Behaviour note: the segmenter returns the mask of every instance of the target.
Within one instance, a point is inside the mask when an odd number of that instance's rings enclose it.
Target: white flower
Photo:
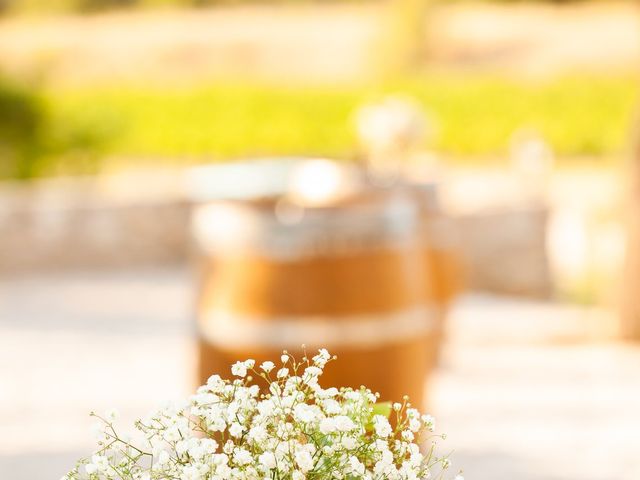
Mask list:
[[[115,409],[110,409],[105,412],[105,418],[110,422],[114,422],[119,416],[119,412]]]
[[[348,450],[352,450],[356,448],[357,448],[358,443],[357,443],[356,439],[350,436],[344,436],[341,441],[342,446],[346,449]]]
[[[231,370],[232,374],[239,377],[245,377],[247,373],[247,368],[244,362],[237,361],[233,366],[232,364]]]
[[[183,467],[181,476],[180,477],[181,480],[199,480],[203,479],[206,472],[205,466],[198,464],[192,465],[187,465]]]
[[[335,427],[338,431],[347,432],[353,430],[355,426],[354,422],[348,417],[344,415],[334,417]]]
[[[324,418],[320,423],[319,429],[322,434],[328,434],[333,432],[337,429],[336,424],[334,418],[328,417],[330,418]]]
[[[175,448],[178,455],[182,455],[188,451],[189,447],[189,442],[185,440],[176,443]]]
[[[244,430],[244,428],[239,423],[235,422],[229,427],[229,431],[230,435],[237,438],[241,436]]]
[[[233,453],[233,459],[236,464],[241,465],[246,465],[250,463],[252,459],[250,452],[243,448],[236,448]]]
[[[373,419],[374,423],[374,427],[376,434],[380,437],[385,438],[389,436],[392,432],[392,428],[388,421],[384,416],[380,415],[375,415]]]
[[[419,420],[417,419],[410,419],[409,422],[409,427],[411,431],[416,432],[421,428],[421,424]]]
[[[455,478],[454,476],[454,480],[464,480],[464,478],[461,474],[458,474],[458,476],[457,474]]]
[[[339,403],[335,400],[333,399],[327,399],[322,401],[322,406],[324,410],[327,414],[334,415],[339,414],[341,411],[341,407]]]
[[[314,364],[320,367],[323,368],[331,357],[329,353],[326,349],[322,348],[320,348],[318,354],[314,356],[312,360],[313,360]]]
[[[182,437],[179,428],[175,426],[171,426],[165,430],[163,435],[164,439],[168,442],[175,442],[179,441]]]
[[[289,373],[289,370],[286,368],[281,368],[277,373],[277,378],[281,378],[280,379],[287,377]]]
[[[261,443],[265,441],[268,437],[266,429],[261,425],[257,425],[252,427],[251,427],[248,433],[248,437],[252,440],[257,443]]]
[[[211,375],[207,381],[207,385],[210,389],[214,391],[218,391],[220,388],[224,386],[224,382],[220,376],[218,375]]]
[[[305,369],[304,374],[306,376],[317,377],[321,375],[322,373],[322,369],[316,366],[310,366]]]
[[[313,459],[310,453],[305,449],[300,449],[295,452],[295,459],[296,463],[302,472],[307,472],[313,469],[314,464]]]
[[[426,414],[425,414],[421,416],[422,423],[427,427],[429,431],[433,432],[435,429],[436,422],[435,418],[430,415]]]
[[[316,396],[319,398],[329,398],[337,396],[339,393],[338,389],[334,387],[333,387],[326,389],[322,389],[316,392]]]
[[[98,472],[105,472],[109,468],[109,464],[108,460],[105,456],[99,455],[93,455],[91,459],[91,463],[87,464],[85,468],[86,468],[87,473],[91,474]]]
[[[294,411],[294,418],[298,421],[302,423],[308,423],[313,422],[316,418],[317,414],[316,410],[313,406],[301,403],[295,406]]]
[[[288,354],[282,354],[280,358],[282,363],[286,363],[289,359],[289,358]]]
[[[351,473],[354,475],[359,476],[363,476],[365,472],[365,468],[364,464],[359,461],[358,458],[354,456],[350,456],[349,459],[349,465],[351,469]]]
[[[168,452],[163,450],[159,453],[158,457],[157,462],[158,465],[162,466],[166,464],[170,461],[170,456]]]
[[[415,437],[414,433],[410,430],[403,430],[401,433],[402,438],[407,441],[413,441]]]
[[[259,456],[259,462],[266,468],[270,470],[275,468],[277,464],[276,465],[276,460],[275,455],[271,452],[268,451],[263,453]]]
[[[269,361],[266,361],[262,363],[260,368],[267,373],[268,373],[273,370],[274,367],[275,369],[275,365],[273,362]]]

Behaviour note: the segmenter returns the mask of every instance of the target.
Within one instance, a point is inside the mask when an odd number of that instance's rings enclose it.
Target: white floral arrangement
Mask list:
[[[435,420],[429,415],[422,415],[404,398],[402,403],[380,403],[377,395],[365,388],[323,388],[317,383],[326,364],[334,358],[324,348],[310,359],[305,355],[300,362],[284,351],[279,368],[270,360],[257,367],[254,360],[236,362],[231,369],[235,380],[226,380],[215,374],[187,401],[160,409],[135,424],[140,441],[118,434],[114,425],[115,411],[102,416],[92,413],[99,421],[98,449],[91,458],[81,460],[62,480],[327,480],[403,480],[442,479],[450,465],[448,456],[436,456],[436,441],[444,436],[434,434]],[[263,389],[253,382],[252,374],[266,383]],[[459,473],[454,480],[464,480]]]

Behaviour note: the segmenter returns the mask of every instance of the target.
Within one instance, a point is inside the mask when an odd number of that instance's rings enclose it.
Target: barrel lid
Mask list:
[[[185,176],[185,188],[188,199],[198,203],[219,200],[247,200],[278,195],[285,191],[294,168],[305,159],[301,157],[274,157],[251,160],[246,160],[229,163],[194,167],[188,170]]]

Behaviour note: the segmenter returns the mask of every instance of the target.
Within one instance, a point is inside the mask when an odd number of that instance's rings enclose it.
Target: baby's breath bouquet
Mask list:
[[[215,374],[186,402],[168,406],[135,423],[139,440],[118,434],[114,426],[115,414],[94,415],[100,422],[98,449],[92,457],[81,461],[61,480],[330,480],[413,480],[443,477],[449,465],[449,458],[436,456],[435,445],[434,420],[430,415],[422,415],[404,399],[402,403],[379,403],[378,395],[365,388],[323,388],[317,383],[326,364],[334,358],[324,348],[310,359],[305,355],[300,362],[284,352],[278,367],[270,360],[257,366],[253,360],[238,362],[230,368],[235,380],[225,380]],[[253,382],[254,378],[264,380],[264,389]]]

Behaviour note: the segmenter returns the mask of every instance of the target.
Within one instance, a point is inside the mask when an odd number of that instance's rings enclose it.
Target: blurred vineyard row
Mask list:
[[[505,156],[514,133],[523,128],[535,129],[544,137],[565,163],[584,156],[599,157],[603,163],[624,150],[637,93],[635,77],[564,77],[547,82],[520,82],[503,78],[446,75],[414,78],[380,87],[361,85],[279,87],[266,84],[212,83],[182,89],[178,87],[90,86],[50,90],[45,88],[30,90],[5,83],[0,87],[0,177],[23,178],[60,174],[96,173],[113,158],[126,157],[129,163],[144,158],[163,158],[167,161],[222,160],[254,155],[318,155],[352,158],[357,157],[358,148],[353,129],[353,112],[358,106],[383,94],[401,91],[416,98],[433,117],[434,129],[432,147],[452,157],[484,159]]]
[[[310,3],[327,3],[327,0],[0,0],[0,12],[78,12],[83,13],[118,8],[141,7],[160,7],[164,6],[187,7],[199,7],[215,5],[251,4],[270,3],[300,3],[306,1]],[[553,3],[577,3],[584,0],[535,0],[540,2]],[[348,2],[361,3],[357,0],[328,0],[334,3],[343,3]],[[513,3],[522,2],[522,0],[492,0],[503,3]],[[438,0],[442,2],[454,3],[458,0]]]

